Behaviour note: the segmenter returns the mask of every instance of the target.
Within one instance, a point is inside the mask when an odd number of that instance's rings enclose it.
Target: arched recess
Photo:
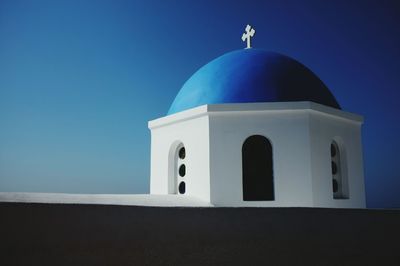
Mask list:
[[[330,145],[331,164],[332,184],[332,191],[334,199],[348,199],[349,197],[348,180],[347,176],[347,172],[346,157],[343,142],[340,138],[334,138]]]
[[[186,163],[185,165],[186,152],[184,144],[180,141],[175,141],[171,146],[169,153],[168,164],[168,194],[185,194],[186,189],[185,183],[183,179],[186,174]]]
[[[274,192],[273,162],[272,146],[270,141],[266,137],[259,135],[254,135],[247,138],[243,144],[242,149],[242,164],[243,198],[244,201],[271,201],[275,199]]]

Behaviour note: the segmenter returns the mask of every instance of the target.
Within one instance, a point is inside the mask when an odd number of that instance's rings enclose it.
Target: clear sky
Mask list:
[[[367,201],[368,207],[400,207],[400,156],[400,108],[398,103],[400,86],[400,5],[398,1],[237,1],[147,1],[25,0],[0,0],[0,191],[91,193],[149,193],[150,139],[147,121],[165,115],[176,94],[186,80],[201,66],[224,53],[245,47],[240,38],[247,22],[257,30],[253,43],[255,47],[282,53],[299,60],[320,77],[333,93],[344,110],[364,115],[363,138]]]

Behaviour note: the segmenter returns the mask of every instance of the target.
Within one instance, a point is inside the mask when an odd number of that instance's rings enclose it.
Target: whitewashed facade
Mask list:
[[[364,120],[361,116],[323,105],[311,102],[272,102],[267,103],[225,104],[204,105],[154,120],[149,122],[151,133],[151,170],[150,193],[162,195],[173,194],[197,198],[214,206],[259,207],[318,207],[365,208],[365,196],[361,136],[361,126]],[[250,136],[258,136],[271,146],[272,172],[268,179],[273,192],[271,197],[253,197],[249,191],[243,164],[258,157],[244,158],[243,144]]]

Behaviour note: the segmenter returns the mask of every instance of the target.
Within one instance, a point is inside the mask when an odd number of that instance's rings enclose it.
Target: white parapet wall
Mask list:
[[[202,201],[193,197],[176,195],[159,195],[137,194],[78,194],[56,193],[39,193],[17,192],[0,192],[0,202],[27,203],[65,204],[89,204],[112,205],[144,206],[176,207],[212,207],[212,205],[207,202]]]

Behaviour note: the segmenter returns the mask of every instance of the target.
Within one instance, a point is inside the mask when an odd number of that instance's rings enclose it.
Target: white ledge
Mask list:
[[[77,194],[55,193],[36,193],[14,192],[0,192],[0,202],[29,203],[39,203],[62,204],[89,204],[112,205],[146,206],[175,207],[212,207],[212,204],[202,201],[196,198],[182,195],[161,195],[139,194]]]
[[[308,101],[302,101],[300,102],[277,102],[255,103],[245,103],[223,104],[218,104],[204,105],[186,110],[150,121],[148,123],[148,127],[151,129],[163,126],[170,124],[195,118],[211,114],[223,113],[246,112],[260,112],[283,111],[306,111],[306,110],[334,116],[354,122],[359,123],[363,123],[363,117],[353,113],[347,112],[331,107]]]

